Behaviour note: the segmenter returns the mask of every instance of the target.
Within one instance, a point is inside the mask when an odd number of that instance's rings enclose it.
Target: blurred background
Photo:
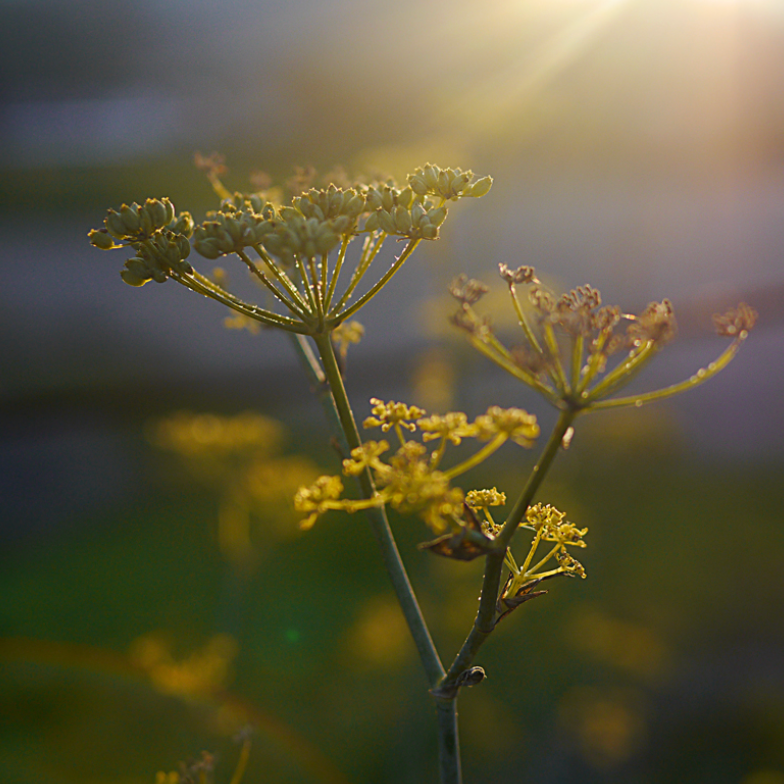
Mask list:
[[[141,784],[207,752],[216,756],[216,782],[229,782],[239,751],[236,731],[247,722],[255,727],[247,782],[419,782],[436,780],[432,701],[363,520],[334,514],[303,535],[283,496],[300,480],[338,467],[319,411],[284,336],[225,329],[220,307],[172,284],[133,289],[120,281],[121,253],[101,254],[86,241],[109,207],[164,195],[200,220],[217,200],[193,161],[194,152],[226,154],[228,189],[247,190],[254,169],[283,182],[297,166],[404,174],[429,161],[495,177],[488,197],[452,208],[439,242],[427,244],[361,316],[367,336],[350,351],[347,384],[361,418],[371,395],[476,415],[492,404],[522,406],[551,424],[546,405],[469,350],[447,324],[446,284],[463,270],[497,287],[497,263],[530,264],[557,290],[589,282],[629,313],[669,296],[679,319],[679,336],[638,382],[640,390],[679,381],[716,357],[725,343],[710,332],[710,314],[745,299],[760,311],[759,324],[735,361],[709,384],[669,402],[587,418],[540,493],[589,531],[585,582],[562,582],[504,622],[479,657],[490,678],[460,698],[467,782],[687,782],[784,784],[783,426],[784,342],[784,5],[778,0],[453,0],[379,2],[350,0],[140,0],[134,4],[77,0],[1,0],[0,5],[0,707],[0,779],[11,784]],[[473,618],[482,565],[442,562],[414,547],[428,535],[418,521],[394,519],[400,545],[445,660],[457,649]],[[513,491],[535,457],[510,447],[474,477],[475,484]]]

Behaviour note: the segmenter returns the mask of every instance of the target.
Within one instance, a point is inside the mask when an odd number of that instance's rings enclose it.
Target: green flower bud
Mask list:
[[[285,206],[281,208],[280,213],[281,218],[285,221],[295,220],[302,217],[300,211],[293,207],[289,206]]]
[[[399,190],[391,187],[386,187],[382,195],[383,206],[387,211],[392,212],[398,203]]]
[[[177,243],[178,247],[179,258],[182,260],[186,259],[190,255],[191,247],[190,243],[187,237],[183,235],[175,235],[176,237],[175,242]]]
[[[430,191],[435,191],[438,186],[438,180],[440,171],[437,167],[430,164],[427,164],[424,169],[423,174],[424,181]]]
[[[252,244],[257,244],[261,243],[266,235],[274,229],[274,224],[266,219],[256,224],[252,231]]]
[[[283,248],[283,237],[278,233],[268,233],[262,237],[261,242],[270,254],[277,256],[280,254]]]
[[[354,192],[353,194],[344,207],[345,214],[355,219],[365,210],[365,199],[361,195]]]
[[[139,214],[141,226],[141,232],[148,237],[155,231],[155,225],[152,216],[149,212],[140,210]]]
[[[155,229],[164,227],[173,220],[174,216],[173,204],[167,199],[164,201],[156,199],[146,199],[144,206],[141,210],[143,222],[146,216],[152,228],[147,232],[150,233]]]
[[[384,191],[385,185],[377,185],[371,187],[370,190],[365,192],[365,209],[368,210],[384,209]]]
[[[367,207],[368,209],[373,211],[382,207],[383,205],[382,197],[380,192],[374,188],[370,188],[367,193],[365,198]]]
[[[443,223],[447,215],[448,210],[444,207],[430,209],[427,213],[428,220],[430,224],[436,227],[440,227]]]
[[[120,274],[123,280],[130,285],[138,287],[153,279],[153,274],[144,260],[135,256],[125,262],[125,267]]]
[[[427,183],[422,175],[411,175],[409,178],[409,186],[412,190],[412,191],[418,195],[423,196],[427,194],[429,190]]]
[[[394,216],[394,220],[396,229],[396,233],[407,235],[411,230],[412,226],[412,220],[411,213],[406,208],[399,204],[395,209]]]
[[[125,231],[125,235],[136,235],[140,232],[142,227],[140,209],[139,205],[134,202],[130,206],[123,204],[120,209],[119,216]]]
[[[318,234],[316,238],[316,248],[319,254],[326,255],[339,243],[340,239],[338,235],[328,227],[324,227],[326,228]]]
[[[485,176],[474,183],[466,189],[463,195],[477,198],[486,195],[492,187],[493,181],[491,176]]]
[[[119,213],[114,210],[110,209],[104,222],[108,232],[117,239],[124,239],[127,235],[127,230],[122,218]]]
[[[396,200],[397,205],[401,205],[407,209],[410,207],[414,198],[414,192],[411,187],[407,187],[398,193]]]
[[[377,212],[372,212],[367,218],[364,225],[364,229],[367,231],[374,231],[379,228],[379,221]]]
[[[243,233],[241,224],[236,220],[226,217],[223,222],[223,229],[235,246],[241,243]]]
[[[145,277],[140,277],[135,274],[129,269],[124,269],[120,271],[120,275],[123,281],[129,285],[136,287],[140,287],[142,286],[151,280],[151,276]]]
[[[328,207],[327,214],[330,216],[341,214],[344,204],[344,196],[346,193],[337,189],[334,185],[330,185],[327,191],[327,197]]]
[[[122,247],[121,245],[117,245],[106,229],[93,229],[88,234],[88,236],[92,245],[100,249],[107,250]]]
[[[396,234],[397,232],[395,223],[390,213],[384,210],[380,210],[375,213],[377,216],[379,226],[386,234]]]
[[[192,236],[194,229],[194,223],[191,214],[187,211],[181,213],[174,221],[169,223],[169,229],[176,234],[180,234],[188,238]]]
[[[205,258],[212,260],[216,259],[223,254],[218,245],[218,241],[212,237],[207,237],[201,238],[197,237],[194,242],[194,247],[199,254]]]
[[[411,213],[412,221],[414,225],[419,226],[427,214],[426,210],[422,203],[417,201],[413,205],[411,209]]]
[[[347,215],[341,215],[332,221],[333,230],[338,234],[344,234],[354,226],[354,220]]]

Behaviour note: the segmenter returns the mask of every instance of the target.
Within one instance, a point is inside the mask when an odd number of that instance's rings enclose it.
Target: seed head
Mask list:
[[[742,337],[752,329],[756,323],[758,316],[757,311],[742,301],[736,308],[732,308],[722,315],[714,315],[713,320],[714,328],[719,335],[727,337]]]

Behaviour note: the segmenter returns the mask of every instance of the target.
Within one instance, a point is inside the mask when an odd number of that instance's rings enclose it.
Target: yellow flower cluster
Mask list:
[[[586,544],[583,538],[588,532],[587,528],[580,529],[566,519],[566,514],[550,505],[535,504],[526,511],[526,527],[536,532],[526,558],[522,565],[518,566],[511,551],[507,551],[505,562],[511,573],[499,603],[508,609],[513,609],[517,604],[533,595],[530,589],[543,580],[561,574],[586,578],[584,566],[567,551],[568,546],[585,548]],[[555,544],[544,557],[533,564],[535,555],[541,542],[549,542]],[[558,567],[543,570],[554,558]]]
[[[519,409],[493,407],[470,423],[462,411],[424,417],[426,412],[418,407],[392,401],[385,403],[373,397],[371,401],[373,415],[364,421],[365,428],[380,427],[383,432],[395,431],[400,443],[399,447],[388,459],[383,456],[392,449],[389,442],[371,440],[352,450],[350,457],[342,462],[345,476],[357,476],[369,471],[377,490],[373,498],[360,500],[342,498],[343,484],[339,477],[321,477],[311,487],[301,487],[295,497],[295,508],[308,516],[299,523],[304,528],[310,528],[321,514],[331,509],[340,509],[350,512],[388,504],[397,511],[417,514],[439,535],[448,530],[458,531],[466,527],[463,489],[451,485],[452,480],[482,462],[508,440],[529,448],[539,432],[535,417]],[[466,437],[488,442],[464,461],[448,469],[440,467],[447,444],[459,445]],[[478,508],[505,503],[505,495],[494,489],[468,492],[469,506]],[[404,439],[403,428],[410,432],[421,431],[421,441]],[[441,441],[433,452],[424,444],[437,439]]]
[[[403,403],[390,401],[386,404],[376,398],[371,398],[370,402],[373,406],[371,411],[374,416],[367,418],[363,423],[363,427],[367,428],[380,426],[383,432],[387,432],[392,428],[404,427],[411,432],[416,431],[416,425],[413,421],[423,416],[425,411],[415,406],[409,406]]]
[[[585,548],[586,544],[582,538],[587,532],[587,528],[579,529],[573,524],[566,520],[566,514],[549,505],[537,504],[530,507],[525,514],[527,522],[541,537],[543,541],[555,542],[565,545],[571,545]]]
[[[300,527],[304,529],[311,528],[319,516],[330,509],[343,509],[346,504],[339,499],[344,488],[340,477],[320,476],[311,487],[300,487],[294,498],[295,509],[299,512],[309,513],[308,517],[300,522]]]

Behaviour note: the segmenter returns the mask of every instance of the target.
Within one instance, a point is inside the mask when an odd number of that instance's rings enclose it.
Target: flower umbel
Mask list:
[[[611,396],[631,381],[675,335],[677,329],[673,307],[669,300],[651,303],[638,315],[625,313],[615,306],[603,306],[600,292],[589,285],[581,286],[558,297],[541,283],[532,267],[522,266],[515,270],[501,263],[498,272],[508,286],[514,310],[525,338],[523,346],[507,348],[496,335],[490,321],[476,312],[474,306],[486,289],[484,285],[461,276],[452,283],[449,291],[461,304],[452,322],[466,333],[471,344],[491,360],[539,392],[554,406],[577,413],[588,410],[642,404],[687,390],[713,376],[732,359],[756,321],[756,311],[743,303],[723,316],[713,317],[717,332],[721,335],[734,338],[733,342],[716,360],[684,382],[651,392],[620,398]],[[526,286],[527,300],[519,299],[517,286]]]
[[[518,565],[510,549],[506,551],[505,563],[510,573],[499,600],[497,611],[503,616],[523,602],[544,592],[531,590],[542,581],[560,575],[586,577],[584,567],[568,552],[567,547],[587,547],[583,537],[587,534],[588,528],[580,529],[566,519],[566,514],[549,505],[537,504],[528,508],[525,516],[526,522],[521,528],[535,531],[528,554],[522,565]],[[534,558],[542,541],[554,544],[543,557],[534,563]],[[558,565],[553,567],[553,561]],[[551,568],[544,569],[549,564]]]
[[[302,527],[311,527],[319,515],[330,509],[343,509],[349,512],[388,504],[401,513],[419,515],[436,534],[461,531],[474,521],[468,518],[464,501],[470,499],[469,508],[478,509],[505,503],[505,495],[494,489],[469,492],[467,497],[461,488],[451,486],[451,481],[477,465],[510,440],[524,447],[531,447],[539,431],[534,417],[519,409],[504,409],[493,407],[470,423],[465,413],[459,412],[424,417],[425,411],[417,407],[393,401],[386,403],[374,398],[372,402],[374,416],[365,420],[364,427],[380,427],[384,433],[395,429],[401,446],[388,458],[383,457],[391,448],[387,441],[368,441],[351,451],[351,456],[342,463],[344,476],[358,476],[369,470],[377,489],[373,498],[359,500],[340,498],[343,488],[340,477],[322,477],[311,488],[301,488],[295,499],[296,509],[309,515],[301,523]],[[470,457],[447,469],[440,467],[446,448],[469,438],[487,442]],[[415,432],[418,426],[422,434],[422,441],[406,440],[403,431]],[[437,439],[441,441],[433,452],[424,444]]]
[[[301,170],[290,186],[295,196],[288,205],[279,205],[272,194],[277,192],[265,178],[258,193],[229,193],[219,178],[227,171],[222,157],[214,155],[207,158],[197,155],[197,165],[203,169],[222,203],[196,228],[188,212],[177,215],[170,199],[149,199],[143,204],[123,205],[119,211],[109,210],[103,228],[89,232],[91,244],[103,250],[131,247],[136,255],[127,262],[121,274],[124,282],[140,287],[149,281],[164,282],[170,278],[200,294],[220,302],[247,319],[303,335],[328,335],[373,298],[401,267],[422,240],[436,240],[447,215],[446,202],[487,194],[493,181],[488,177],[474,181],[473,172],[440,168],[429,164],[409,177],[410,184],[401,188],[391,179],[381,182],[348,184],[344,174],[339,177],[340,186],[328,181],[323,187],[313,187],[316,172]],[[217,281],[201,274],[188,261],[192,239],[195,250],[206,259],[235,256],[272,297],[269,308],[242,301]],[[399,257],[369,285],[363,283],[372,264],[390,236],[407,241]],[[350,275],[346,275],[349,244],[362,237],[361,247]],[[356,335],[356,330],[343,336],[351,343]]]

